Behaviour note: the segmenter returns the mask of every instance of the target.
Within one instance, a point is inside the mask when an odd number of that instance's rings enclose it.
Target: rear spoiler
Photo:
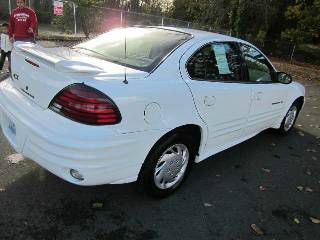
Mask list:
[[[54,48],[45,48],[39,45],[32,43],[18,42],[14,44],[14,50],[23,54],[26,58],[27,63],[31,58],[39,62],[39,63],[43,63],[55,69],[60,72],[71,73],[94,73],[105,72],[100,68],[95,66],[84,62],[72,60],[68,60],[67,58],[70,53],[71,49],[66,47]],[[56,54],[58,51],[59,55]]]

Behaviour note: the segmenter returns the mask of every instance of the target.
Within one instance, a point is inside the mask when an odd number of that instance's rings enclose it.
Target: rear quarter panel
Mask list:
[[[117,104],[122,116],[122,121],[116,127],[119,133],[130,133],[146,131],[155,131],[159,133],[156,141],[166,133],[175,128],[188,124],[193,124],[198,125],[204,129],[204,136],[206,133],[206,127],[198,115],[194,103],[192,95],[186,83],[182,80],[179,69],[179,62],[181,55],[193,44],[192,41],[184,44],[175,51],[151,73],[145,78],[132,78],[128,75],[128,85],[120,81],[101,81],[90,80],[85,82],[86,84],[96,88],[109,96]]]

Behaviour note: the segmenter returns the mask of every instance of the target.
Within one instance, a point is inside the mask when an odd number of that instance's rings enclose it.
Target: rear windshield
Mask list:
[[[154,28],[145,28],[133,27],[131,28],[123,29],[123,28],[110,31],[84,43],[81,43],[73,48],[78,51],[98,58],[143,71],[150,72],[173,50],[180,45],[191,38],[191,35],[184,33],[169,30]],[[125,35],[126,37],[126,59],[125,56]]]

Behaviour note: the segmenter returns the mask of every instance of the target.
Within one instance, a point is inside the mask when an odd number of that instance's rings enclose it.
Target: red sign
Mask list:
[[[63,14],[63,2],[59,1],[54,1],[54,15],[58,16],[62,16]]]

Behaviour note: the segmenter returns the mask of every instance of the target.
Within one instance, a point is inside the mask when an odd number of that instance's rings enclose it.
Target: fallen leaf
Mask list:
[[[262,186],[259,186],[259,190],[262,191],[266,191],[266,187]]]
[[[294,222],[297,224],[300,224],[300,222],[298,218],[294,218]]]
[[[301,136],[304,136],[304,133],[300,131],[297,133]]]
[[[310,170],[306,170],[306,172],[305,173],[310,176],[311,175],[311,171]]]
[[[297,186],[297,188],[299,191],[303,191],[304,187],[302,186]]]
[[[309,217],[309,219],[310,219],[312,223],[316,224],[320,224],[320,219],[315,218],[313,217]]]
[[[274,143],[269,144],[272,146],[276,146],[276,144]]]
[[[16,164],[24,160],[24,157],[20,154],[12,154],[8,156],[7,155],[6,160],[11,164]]]
[[[4,188],[0,188],[0,192],[5,192],[5,189]]]
[[[316,161],[317,159],[318,158],[314,156],[313,155],[312,160]]]
[[[208,203],[204,203],[204,206],[207,207],[212,207],[212,204]]]
[[[298,124],[297,123],[297,127],[302,127],[304,125]]]
[[[267,173],[270,173],[271,171],[271,170],[266,168],[262,168],[261,170]]]
[[[308,114],[305,116],[309,117],[311,115]]]
[[[103,203],[99,202],[94,203],[92,204],[92,208],[96,209],[100,209],[103,208]]]
[[[256,235],[260,236],[264,235],[264,233],[261,228],[260,228],[255,224],[251,224],[251,228],[255,233]]]
[[[221,175],[220,174],[216,174],[216,177],[221,177]]]
[[[314,149],[308,149],[305,151],[309,152],[313,152],[314,153],[318,152]]]
[[[313,192],[313,189],[309,187],[306,187],[305,190],[307,192]]]

